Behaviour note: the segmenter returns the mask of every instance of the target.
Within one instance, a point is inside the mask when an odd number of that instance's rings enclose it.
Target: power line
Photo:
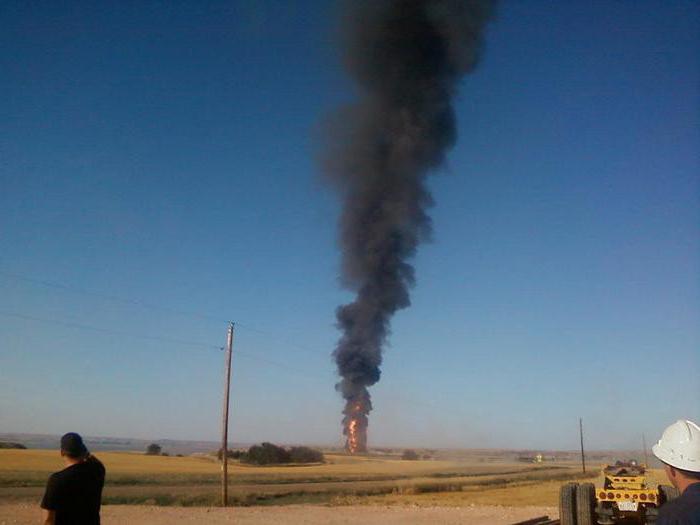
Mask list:
[[[26,276],[0,269],[0,275],[17,281],[29,283],[66,292],[94,297],[110,301],[142,308],[165,312],[175,315],[190,317],[220,323],[227,323],[231,320],[191,310],[182,310],[132,298],[99,292],[81,287],[63,284],[56,281]],[[286,345],[291,346],[317,356],[329,354],[299,344],[286,338],[282,338],[270,331],[257,328],[245,323],[237,322],[237,327],[242,328],[247,331],[269,336]]]
[[[0,268],[0,275],[13,279],[69,292],[102,298],[103,299],[148,309],[159,310],[177,315],[188,316],[219,322],[230,322],[222,318],[192,311],[180,310],[134,299],[101,293],[48,280],[34,278],[5,271]],[[197,347],[221,350],[221,345],[214,345],[206,343],[133,333],[60,320],[45,319],[20,313],[0,311],[0,315],[38,322],[46,322],[64,326],[129,337]],[[318,381],[326,383],[327,379],[277,361],[243,351],[237,350],[236,355],[263,363]],[[323,355],[330,358],[330,353],[323,353],[298,344],[279,337],[269,331],[259,329],[237,321],[235,326],[242,327],[246,330],[269,336],[290,346],[303,350],[317,358]],[[431,406],[437,406],[425,399],[417,400],[393,392],[392,396],[410,403]]]
[[[0,311],[0,315],[22,319],[31,321],[56,324],[68,327],[82,329],[134,338],[152,340],[189,346],[194,346],[220,350],[220,346],[200,342],[190,341],[172,338],[140,334],[89,325],[67,321],[42,318],[14,312]]]
[[[115,302],[137,306],[142,308],[162,311],[177,315],[193,317],[218,322],[228,322],[228,320],[202,313],[186,310],[180,310],[165,306],[125,297],[94,291],[49,280],[35,278],[0,270],[0,275],[13,279],[50,288],[58,289],[67,292],[95,297]]]
[[[0,311],[1,316],[21,319],[34,322],[49,323],[68,327],[133,338],[158,341],[167,343],[221,350],[221,346],[200,342],[184,340],[180,339],[140,334],[67,321],[37,317],[15,312]],[[325,382],[327,380],[299,369],[277,361],[259,356],[248,352],[236,350],[236,355],[249,359],[265,363],[306,377]]]
[[[15,312],[0,311],[0,316],[21,319],[34,322],[50,323],[67,327],[140,339],[157,341],[174,344],[220,350],[224,350],[222,346],[207,343],[134,333],[67,321],[37,317]],[[236,355],[242,358],[260,362],[268,366],[273,366],[292,374],[303,377],[307,380],[311,379],[317,382],[327,384],[328,378],[319,376],[281,362],[256,355],[248,352],[237,350]],[[393,392],[388,396],[413,406],[420,405],[429,408],[436,408],[441,404],[426,398],[417,399]]]
[[[0,311],[0,315],[35,322],[50,323],[67,327],[120,336],[202,348],[224,350],[221,346],[202,342],[141,334],[61,320],[42,318],[21,313],[4,311]],[[0,274],[18,280],[75,293],[94,296],[121,303],[183,315],[222,322],[223,320],[219,318],[194,312],[183,311],[135,300],[93,292],[83,289],[74,288],[55,282],[31,278],[10,273],[0,270]],[[302,376],[307,380],[311,379],[317,382],[327,383],[329,377],[321,377],[277,361],[243,351],[237,350],[236,355],[242,358],[261,362],[268,366],[273,366],[298,376]],[[437,405],[424,399],[418,400],[394,393],[391,397],[397,398],[412,405],[421,405],[433,408]],[[271,333],[245,325],[246,329],[266,335]],[[306,351],[310,351],[310,349],[294,344],[289,344]],[[317,352],[313,351],[314,356],[318,357]],[[243,326],[239,322],[237,326]]]

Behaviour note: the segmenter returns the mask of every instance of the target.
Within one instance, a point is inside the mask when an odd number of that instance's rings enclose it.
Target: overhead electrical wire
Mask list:
[[[34,322],[49,323],[67,327],[80,329],[132,338],[156,341],[173,344],[211,349],[223,350],[223,347],[208,343],[165,337],[141,334],[69,321],[50,319],[28,315],[21,313],[4,311],[0,310],[0,316],[15,318]],[[257,361],[283,369],[315,380],[327,382],[327,378],[323,379],[307,372],[280,362],[266,358],[244,351],[236,350],[235,354],[240,357]]]
[[[109,301],[172,314],[220,323],[228,323],[230,319],[190,310],[183,310],[141,300],[90,290],[83,287],[68,285],[51,280],[26,276],[0,269],[0,276],[19,281],[76,294],[90,296]],[[247,331],[254,332],[271,337],[284,344],[312,354],[317,357],[328,353],[312,349],[281,337],[271,331],[259,329],[248,324],[236,321],[237,328],[242,328]]]
[[[48,280],[35,278],[17,274],[0,269],[0,275],[12,279],[73,293],[91,296],[147,309],[158,310],[176,315],[186,316],[223,323],[229,323],[227,319],[193,311],[180,310],[156,304],[119,296],[97,292]],[[75,328],[139,339],[149,340],[202,348],[222,350],[222,346],[209,343],[135,333],[68,321],[43,318],[16,312],[0,311],[0,315],[36,322],[43,322]],[[315,375],[281,362],[237,349],[235,355],[270,365],[316,381],[328,382],[328,378]],[[236,321],[236,328],[243,328],[248,331],[270,336],[289,345],[310,353],[317,357],[323,354],[317,350],[313,350],[278,337],[273,332],[262,330],[240,322]],[[406,397],[393,394],[393,397],[399,397],[410,403],[432,405],[424,400],[420,401]]]
[[[213,349],[220,349],[220,346],[199,342],[184,340],[173,338],[140,334],[108,328],[100,327],[69,321],[42,318],[15,312],[0,311],[0,315],[7,317],[12,317],[31,321],[56,324],[68,327],[94,331],[98,332],[127,337],[165,342],[167,343],[201,347]]]
[[[176,309],[169,307],[126,297],[109,294],[61,283],[55,281],[35,278],[0,270],[0,275],[18,281],[22,281],[41,286],[62,290],[66,292],[91,296],[114,302],[136,306],[143,308],[162,311],[177,315],[193,317],[218,322],[228,322],[229,320],[193,311]]]

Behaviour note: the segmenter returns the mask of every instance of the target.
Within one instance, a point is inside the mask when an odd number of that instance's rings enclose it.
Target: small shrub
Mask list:
[[[322,452],[311,448],[302,446],[292,447],[288,449],[269,442],[264,442],[258,445],[254,445],[249,448],[247,452],[239,450],[227,450],[227,458],[239,459],[243,463],[259,465],[267,465],[297,463],[325,463],[325,458]],[[222,460],[222,449],[217,450],[217,459]]]
[[[148,455],[161,455],[162,451],[162,447],[156,443],[152,443],[147,446],[145,454]]]
[[[418,460],[419,458],[418,454],[413,450],[409,449],[408,449],[403,452],[402,457],[403,460]]]
[[[250,447],[248,451],[242,459],[245,462],[260,465],[278,464],[290,462],[290,454],[287,450],[283,448],[268,442],[265,442],[260,445],[254,445]]]

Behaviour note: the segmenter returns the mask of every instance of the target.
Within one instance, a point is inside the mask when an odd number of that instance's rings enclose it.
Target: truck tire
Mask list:
[[[576,497],[577,489],[577,483],[567,483],[560,488],[559,510],[560,518],[560,525],[577,525]]]
[[[645,510],[645,516],[644,525],[652,525],[656,524],[658,516],[658,507],[647,507]]]
[[[576,505],[577,525],[596,525],[597,523],[595,510],[596,504],[595,487],[593,483],[582,483],[577,486],[576,493]]]
[[[680,493],[678,489],[670,485],[659,485],[658,488],[660,496],[660,503],[662,504],[668,501],[670,501],[679,497]]]

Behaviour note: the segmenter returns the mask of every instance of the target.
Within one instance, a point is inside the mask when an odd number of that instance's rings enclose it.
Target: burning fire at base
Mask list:
[[[345,417],[343,422],[344,426],[344,433],[346,437],[346,443],[345,445],[346,451],[352,454],[367,452],[367,433],[368,419],[367,414],[371,408],[360,400],[348,401],[344,411]],[[368,398],[365,402],[369,402]]]
[[[351,453],[355,453],[358,452],[359,446],[359,439],[360,439],[358,426],[359,424],[358,420],[353,419],[349,422],[347,435],[348,434],[346,446],[347,450]]]

